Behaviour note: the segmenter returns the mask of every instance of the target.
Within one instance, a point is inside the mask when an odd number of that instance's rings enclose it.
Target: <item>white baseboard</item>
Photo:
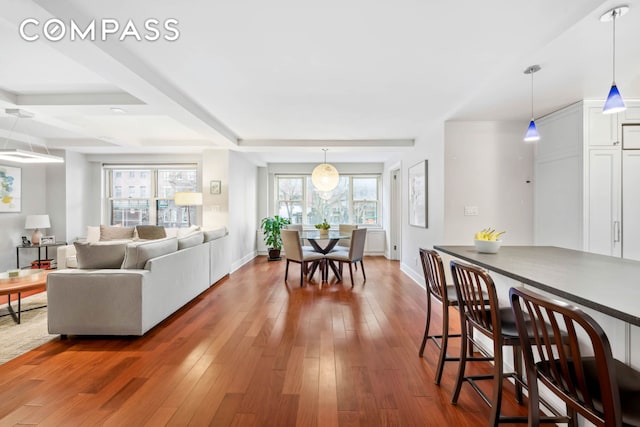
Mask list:
[[[253,252],[246,255],[239,260],[232,262],[231,267],[230,273],[233,273],[244,265],[249,262],[257,256],[257,251],[253,251]]]
[[[426,289],[424,279],[417,271],[410,267],[405,263],[400,263],[400,270],[408,276],[419,286],[424,289]]]

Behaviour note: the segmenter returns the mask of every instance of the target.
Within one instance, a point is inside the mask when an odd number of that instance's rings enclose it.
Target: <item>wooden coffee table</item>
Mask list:
[[[53,270],[30,269],[20,270],[18,277],[9,277],[8,273],[0,273],[0,295],[7,295],[8,301],[8,310],[15,322],[20,324],[21,318],[21,293],[32,290],[46,290],[47,274]],[[17,312],[13,310],[11,303],[11,294],[18,294],[18,303]]]

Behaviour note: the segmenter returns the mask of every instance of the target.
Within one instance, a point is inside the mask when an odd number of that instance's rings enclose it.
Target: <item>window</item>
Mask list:
[[[381,207],[379,201],[380,195],[380,175],[341,175],[338,186],[330,192],[319,192],[313,186],[310,175],[293,176],[289,175],[276,175],[276,214],[289,219],[294,224],[316,224],[321,222],[325,219],[332,225],[349,223],[367,225],[379,225],[379,215]]]
[[[197,191],[197,171],[195,166],[163,166],[143,168],[130,168],[114,166],[104,167],[107,184],[107,197],[109,222],[113,225],[120,224],[124,226],[130,226],[152,224],[168,227],[186,227],[190,221],[186,213],[190,211],[192,224],[196,222],[196,209],[188,209],[182,206],[176,207],[173,200],[175,192],[186,191]]]

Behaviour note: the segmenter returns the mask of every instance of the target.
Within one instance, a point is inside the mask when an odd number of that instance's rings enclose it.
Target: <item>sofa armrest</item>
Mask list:
[[[102,335],[141,335],[145,332],[143,318],[143,296],[146,279],[150,273],[145,270],[91,270],[74,269],[51,272],[47,277],[48,329],[50,334],[79,335],[95,334]]]
[[[64,269],[73,268],[77,268],[76,250],[74,245],[66,245],[57,247],[57,265],[60,270]]]

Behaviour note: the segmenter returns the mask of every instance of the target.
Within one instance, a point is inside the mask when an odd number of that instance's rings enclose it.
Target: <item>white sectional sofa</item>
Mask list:
[[[230,272],[230,259],[227,247],[228,235],[226,228],[207,232],[200,231],[184,237],[170,237],[156,240],[123,242],[121,241],[78,244],[78,257],[84,257],[84,265],[92,264],[102,251],[120,251],[121,245],[125,245],[125,255],[120,268],[69,268],[49,273],[47,280],[48,306],[48,329],[50,334],[73,335],[142,335]],[[69,246],[61,250],[66,256],[58,259],[66,263],[70,258],[73,251]]]

